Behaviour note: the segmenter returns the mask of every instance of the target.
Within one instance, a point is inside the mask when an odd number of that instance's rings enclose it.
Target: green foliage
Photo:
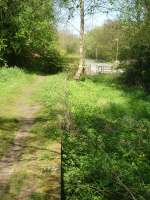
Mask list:
[[[99,12],[107,12],[109,8],[110,10],[112,7],[112,5],[115,0],[107,0],[103,1],[103,0],[102,1],[98,0],[94,0],[88,1],[90,0],[84,0],[84,4],[86,9],[85,10],[85,15],[91,15],[98,11]],[[69,13],[68,17],[69,19],[74,16],[75,12],[76,14],[78,9],[79,11],[80,6],[80,0],[75,0],[77,1],[71,0],[59,0],[60,6],[68,9]]]
[[[71,130],[64,134],[63,143],[64,146],[63,151],[64,188],[65,198],[75,200],[81,199],[86,200],[127,200],[135,198],[136,199],[150,199],[150,193],[149,187],[150,179],[150,175],[149,154],[150,150],[149,146],[150,138],[150,102],[150,98],[141,90],[122,88],[114,77],[100,75],[90,78],[83,82],[79,82],[71,81],[69,85],[69,102],[73,125]]]
[[[149,38],[150,32],[150,13],[149,15],[150,7],[150,2],[148,1],[135,1],[131,3],[133,4],[129,4],[126,2],[125,6],[123,6],[126,11],[128,14],[122,16],[122,23],[123,27],[122,27],[124,44],[121,49],[120,54],[120,59],[124,61],[128,61],[129,62],[124,62],[124,65],[127,70],[126,69],[125,77],[125,81],[130,84],[142,85],[148,92],[150,89],[150,79],[149,81],[150,73],[150,67],[149,69],[150,61],[150,36]]]
[[[80,42],[78,37],[77,36],[70,33],[64,32],[59,32],[59,40],[60,48],[63,49],[64,52],[68,54],[78,54],[79,52],[79,44]]]
[[[120,25],[119,21],[114,21],[108,20],[110,21],[106,21],[104,25],[96,28],[86,34],[85,42],[86,48],[86,56],[95,59],[96,57],[101,60],[111,61],[116,59],[116,44],[115,39],[117,38],[118,40],[121,36]]]
[[[65,65],[66,65],[65,69],[68,74],[68,79],[73,78],[75,73],[76,73],[77,70],[79,65],[79,55],[73,54],[67,54],[65,57]]]
[[[28,67],[33,65],[37,67],[40,65],[45,71],[51,71],[51,67],[55,69],[58,65],[58,69],[62,67],[60,61],[60,55],[57,49],[57,42],[56,34],[55,21],[53,7],[53,1],[45,0],[44,1],[38,0],[27,1],[22,0],[18,0],[14,2],[8,0],[4,0],[0,6],[0,32],[1,36],[0,43],[0,56],[1,60],[6,60],[9,65],[29,66]],[[49,70],[46,69],[49,68]]]
[[[7,64],[6,63],[4,59],[4,53],[7,46],[6,47],[5,40],[2,38],[0,38],[0,66],[3,65]]]

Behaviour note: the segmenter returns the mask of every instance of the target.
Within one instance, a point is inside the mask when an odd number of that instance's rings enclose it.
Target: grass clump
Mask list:
[[[149,148],[150,140],[150,97],[145,94],[143,90],[132,88],[124,88],[120,86],[114,77],[110,76],[100,76],[102,75],[89,78],[84,82],[80,82],[70,81],[69,92],[70,111],[74,122],[74,128],[64,134],[64,142],[63,165],[65,189],[64,187],[65,198],[75,200],[79,199],[88,200],[109,200],[150,199],[150,190],[149,186],[150,180],[150,165],[149,160],[150,146]]]

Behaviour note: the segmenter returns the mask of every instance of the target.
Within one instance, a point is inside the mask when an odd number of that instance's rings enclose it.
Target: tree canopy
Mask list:
[[[123,47],[120,52],[120,59],[123,60],[128,60],[128,62],[124,63],[125,66],[127,70],[126,71],[126,82],[134,84],[143,85],[146,90],[150,90],[150,84],[149,80],[150,74],[150,37],[149,38],[150,32],[150,1],[148,0],[143,0],[145,1],[139,0],[135,0],[133,1],[128,1],[124,4],[123,9],[121,6],[123,12],[122,13],[121,17],[123,38],[123,43],[124,41]]]
[[[87,33],[85,37],[86,51],[86,56],[92,58],[107,61],[114,61],[116,56],[116,39],[120,39],[121,41],[121,26],[119,21],[117,21],[107,20],[104,24],[103,26],[97,27]]]
[[[14,1],[8,0],[4,0],[0,2],[0,52],[1,66],[5,63],[12,65],[29,65],[35,62],[37,65],[37,60],[40,61],[40,65],[44,64],[50,66],[51,64],[55,65],[59,58],[59,54],[56,47],[57,45],[56,31],[55,20],[55,15],[53,7],[53,1],[49,0],[30,0],[32,1],[26,0],[18,0]]]

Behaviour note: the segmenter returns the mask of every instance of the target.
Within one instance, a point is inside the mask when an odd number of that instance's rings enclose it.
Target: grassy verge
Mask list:
[[[12,113],[14,116],[14,112],[13,112],[9,109],[15,104],[15,100],[20,96],[21,96],[24,88],[32,82],[35,76],[36,75],[29,74],[27,73],[23,70],[16,67],[12,68],[0,68],[0,104],[1,108],[0,111],[0,115],[8,115],[8,116]]]
[[[23,89],[29,85],[34,78],[34,75],[30,75],[26,73],[22,70],[17,68],[0,68],[0,144],[1,142],[0,149],[0,159],[7,150],[9,146],[12,142],[14,138],[15,134],[15,133],[19,127],[19,122],[16,117],[17,111],[17,107],[16,102],[17,98],[23,94]]]
[[[146,95],[143,91],[135,88],[130,89],[121,87],[117,82],[115,78],[108,76],[96,76],[87,79],[85,82],[80,82],[70,81],[69,86],[69,94],[70,110],[73,123],[72,130],[64,134],[64,149],[63,160],[65,191],[65,200],[76,200],[80,199],[85,200],[120,200],[138,199],[142,200],[150,198],[150,164],[149,160],[150,150],[150,97]]]
[[[22,172],[25,171],[27,178],[22,184],[22,188],[31,188],[31,192],[27,195],[29,200],[34,200],[41,199],[39,200],[54,199],[59,199],[60,187],[60,168],[61,154],[60,150],[61,134],[62,134],[61,127],[62,119],[63,121],[64,107],[63,108],[64,95],[65,75],[62,74],[46,76],[39,88],[33,95],[32,101],[35,102],[35,101],[42,105],[40,112],[36,116],[30,135],[23,144],[27,147],[24,150],[24,154],[22,158]]]
[[[20,159],[17,163],[14,168],[15,170],[13,176],[11,176],[9,181],[6,186],[2,190],[1,198],[4,200],[17,199],[23,199],[34,200],[41,199],[39,200],[52,199],[59,199],[60,187],[60,158],[61,154],[60,150],[61,130],[61,124],[63,119],[64,109],[63,103],[64,101],[64,96],[65,74],[59,74],[57,75],[47,76],[43,78],[38,85],[39,87],[33,91],[31,100],[30,102],[31,104],[41,106],[41,110],[36,114],[34,121],[30,134],[22,141],[22,150]]]
[[[65,85],[65,81],[66,77],[65,74],[59,74],[57,75],[52,75],[47,77],[40,86],[40,87],[33,96],[34,96],[33,101],[37,101],[38,103],[42,105],[42,110],[41,110],[37,119],[37,123],[36,130],[40,133],[42,137],[44,136],[54,140],[56,139],[60,139],[60,135],[61,123],[63,119],[64,111],[64,103]]]

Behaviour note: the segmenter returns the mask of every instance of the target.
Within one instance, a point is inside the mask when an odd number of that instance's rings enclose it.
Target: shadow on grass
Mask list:
[[[41,186],[43,190],[42,192],[37,192],[31,189],[31,191],[25,191],[26,195],[30,197],[27,199],[35,200],[33,199],[40,200],[52,199],[55,200],[60,199],[60,192],[59,183],[60,177],[56,175],[55,177],[55,172],[49,172],[49,168],[51,165],[51,161],[56,159],[60,156],[60,152],[56,150],[50,149],[50,142],[48,146],[48,141],[54,140],[59,136],[54,134],[54,125],[51,125],[52,121],[51,117],[42,116],[35,118],[0,118],[0,129],[4,134],[1,140],[3,140],[6,133],[11,136],[11,140],[6,140],[4,144],[1,142],[1,147],[3,150],[3,154],[5,153],[6,158],[0,161],[1,168],[0,169],[0,173],[3,167],[12,167],[16,162],[18,167],[23,163],[26,164],[26,162],[39,163],[40,161],[41,166],[37,164],[37,167],[44,170],[39,173],[33,173],[33,182],[39,179],[44,181],[43,185]],[[24,179],[27,179],[17,173],[10,177],[8,182],[4,183],[0,181],[0,195],[3,200],[13,199],[17,199],[20,192],[24,183]],[[11,135],[13,131],[19,131],[24,124],[29,124],[33,126],[31,132],[27,137],[23,138],[21,142],[15,143],[15,134]],[[47,162],[47,166],[41,168],[43,163]],[[26,167],[25,169],[24,173],[28,173]],[[23,127],[23,131],[31,131],[24,129]],[[18,125],[17,127],[16,122]]]
[[[25,73],[34,75],[34,74],[42,76],[46,76],[53,75],[58,73],[60,72],[45,72],[41,70],[40,72],[40,70],[32,69],[24,68],[20,68],[23,69]]]
[[[33,187],[33,184],[32,182],[31,185],[30,189],[26,190],[23,191],[22,189],[23,187],[27,188],[28,186],[24,185],[27,183],[25,182],[29,179],[28,175],[29,176],[26,171],[21,171],[14,174],[10,177],[9,181],[5,184],[0,184],[0,196],[2,200],[19,199],[20,199],[28,198],[28,200],[48,200],[46,199],[59,200],[60,198],[60,189],[56,183],[58,182],[58,177],[54,175],[50,175],[45,181],[44,186],[45,184],[45,189],[42,191],[36,192],[36,187]],[[31,181],[35,181],[35,179],[39,180],[39,174],[36,174],[36,176],[34,172],[34,179]],[[31,177],[33,175],[31,174],[30,174]],[[30,183],[27,182],[29,185]],[[35,184],[36,186],[36,183]]]
[[[41,150],[47,150],[42,147],[44,143],[48,140],[56,140],[59,138],[60,140],[60,131],[58,126],[57,128],[57,124],[53,118],[54,115],[50,117],[44,116],[33,118],[10,118],[0,117],[0,140],[1,144],[0,149],[0,158],[2,158],[2,156],[8,152],[12,145],[14,145],[15,140],[14,142],[15,136],[17,131],[31,131],[33,136],[32,138],[30,135],[29,133],[29,136],[31,137],[24,138],[23,143],[17,145],[20,145],[20,148],[27,148]],[[34,142],[35,139],[38,140],[41,145],[41,149],[40,146],[35,146],[29,145],[29,142]],[[21,129],[23,128],[21,127],[25,125],[28,125],[32,127],[32,128],[33,129],[29,130],[25,128]],[[56,153],[58,152],[53,152]]]
[[[0,149],[0,158],[2,158],[2,156],[6,153],[13,142],[15,136],[15,132],[19,129],[19,121],[15,118],[0,118],[0,144],[1,142]]]
[[[31,75],[35,75],[46,76],[58,74],[62,72],[64,70],[59,70],[56,68],[55,70],[55,68],[50,71],[47,71],[43,69],[41,69],[37,67],[26,67],[12,66],[8,66],[10,67],[6,67],[10,69],[16,68],[22,70],[23,70],[24,73],[28,75],[28,74]]]
[[[57,177],[53,175],[54,176],[51,176],[48,180],[48,185],[53,184],[50,186],[53,186],[48,188],[50,189],[48,189],[43,192],[34,192],[30,195],[29,200],[48,200],[46,199],[53,200],[60,200],[60,189],[59,187],[54,185],[54,183],[58,181],[58,177]]]
[[[130,96],[128,97],[132,99],[130,100],[139,100],[139,99],[150,102],[150,94],[145,92],[142,88],[138,87],[134,86],[136,87],[130,86],[130,87],[124,84],[123,83],[121,75],[117,75],[113,74],[114,75],[109,75],[99,74],[101,75],[89,76],[88,77],[89,81],[90,80],[97,85],[105,84],[104,85],[106,86],[118,89],[124,92],[126,96]]]
[[[19,121],[17,118],[4,118],[0,117],[0,130],[7,131],[11,131],[12,130],[16,131],[18,127]]]
[[[147,110],[143,110],[143,104],[136,109],[136,104],[133,106],[131,97],[131,103],[130,101],[127,108],[119,104],[110,104],[101,111],[98,108],[94,110],[87,105],[80,106],[80,110],[76,111],[74,117],[77,129],[68,134],[68,132],[64,137],[64,157],[65,187],[65,196],[75,199],[82,199],[86,197],[87,200],[94,199],[101,197],[102,199],[117,200],[123,199],[124,200],[132,199],[131,192],[136,199],[142,198],[145,199],[149,199],[149,191],[148,187],[150,180],[150,167],[149,159],[150,149],[149,145],[150,141],[150,125],[149,118],[150,116]],[[79,133],[74,134],[77,130]]]

